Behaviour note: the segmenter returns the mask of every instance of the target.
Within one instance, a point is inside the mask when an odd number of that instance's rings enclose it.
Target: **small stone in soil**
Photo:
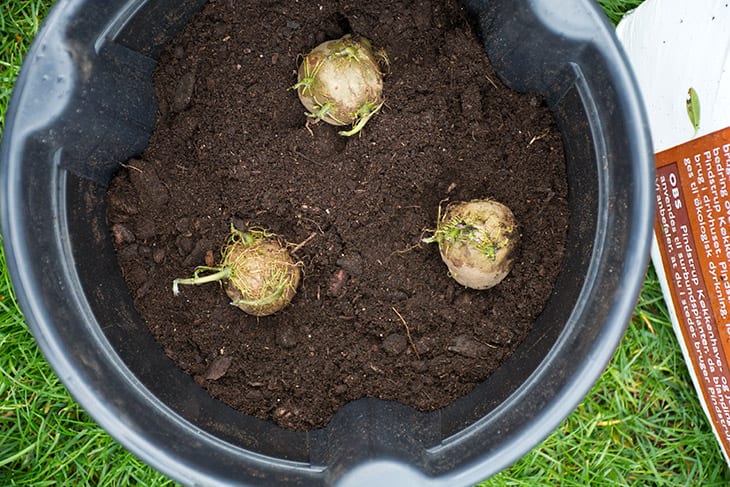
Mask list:
[[[460,335],[455,338],[447,348],[447,350],[469,358],[479,358],[484,357],[489,353],[490,347],[476,340],[472,337],[468,335]]]
[[[344,287],[348,277],[348,274],[346,270],[341,268],[337,270],[333,276],[328,290],[328,294],[334,297],[339,297],[343,295],[345,290]]]
[[[228,356],[217,356],[211,363],[206,370],[205,375],[205,380],[217,380],[223,377],[227,372],[232,362],[232,357]]]

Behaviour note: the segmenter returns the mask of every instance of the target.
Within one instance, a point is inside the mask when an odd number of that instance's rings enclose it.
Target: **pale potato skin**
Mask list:
[[[312,83],[309,87],[299,86],[297,90],[301,102],[311,114],[317,114],[321,106],[331,102],[333,106],[331,111],[323,115],[321,119],[330,124],[340,126],[352,124],[359,118],[358,111],[367,103],[377,106],[382,103],[383,77],[376,58],[368,42],[354,40],[350,35],[336,40],[325,41],[305,56],[298,70],[298,79],[301,83],[304,78],[312,77]],[[346,50],[354,54],[354,57],[339,55]]]
[[[226,284],[225,289],[233,304],[246,313],[256,316],[265,316],[275,313],[288,305],[296,293],[301,274],[300,266],[296,264],[285,247],[277,240],[268,238],[249,244],[240,241],[232,243],[228,250],[224,264],[231,266],[232,272]]]
[[[452,278],[462,285],[473,289],[482,290],[492,288],[498,284],[508,275],[512,268],[516,251],[520,239],[517,221],[508,207],[496,201],[490,200],[474,200],[466,202],[456,202],[449,205],[439,223],[439,229],[451,223],[465,221],[475,229],[469,233],[470,238],[454,238],[444,237],[438,239],[440,254]],[[475,241],[489,243],[493,251],[491,255],[480,250]]]

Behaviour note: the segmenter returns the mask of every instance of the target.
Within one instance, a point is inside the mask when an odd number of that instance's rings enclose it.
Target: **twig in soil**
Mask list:
[[[530,146],[535,142],[546,137],[549,133],[551,129],[547,128],[539,135],[532,137],[532,138],[528,144],[528,146]]]
[[[485,75],[486,79],[491,83],[494,88],[498,90],[499,89],[495,82],[488,76]]]
[[[415,345],[411,335],[409,327],[403,316],[399,313],[395,307],[392,307],[392,309],[396,314],[399,318],[403,324],[405,328],[407,337],[410,343],[410,344],[414,351],[417,359],[420,360],[420,355]]]
[[[317,236],[317,232],[312,232],[305,240],[295,246],[289,253],[294,254],[315,237]]]
[[[143,171],[141,169],[134,166],[130,164],[122,163],[121,162],[121,166],[125,168],[132,169],[133,169],[141,173],[143,173]]]

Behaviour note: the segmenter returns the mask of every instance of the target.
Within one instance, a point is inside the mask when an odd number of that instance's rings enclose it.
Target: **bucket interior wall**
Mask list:
[[[330,464],[333,451],[337,457],[351,457],[363,451],[363,438],[376,437],[378,428],[389,430],[409,424],[408,433],[398,435],[404,444],[387,446],[395,456],[411,451],[413,462],[429,448],[470,425],[502,403],[542,362],[566,323],[582,288],[591,256],[597,216],[598,177],[595,165],[584,163],[595,159],[595,142],[591,136],[589,120],[576,83],[578,79],[570,64],[554,74],[554,78],[543,79],[544,86],[522,88],[541,88],[544,94],[558,98],[549,100],[565,138],[568,163],[571,219],[567,265],[559,278],[554,295],[532,333],[505,365],[472,393],[441,411],[421,413],[397,405],[368,400],[346,407],[325,433],[327,448],[317,448],[316,440],[323,436],[319,431],[312,434],[285,431],[269,423],[239,414],[210,397],[189,377],[167,359],[136,312],[118,268],[105,215],[105,187],[122,160],[138,155],[155,115],[154,93],[151,87],[152,58],[159,55],[165,43],[201,5],[199,1],[187,2],[188,12],[181,12],[173,2],[151,1],[112,19],[108,32],[116,32],[115,36],[97,43],[99,55],[93,66],[94,97],[84,100],[88,105],[103,106],[111,121],[102,128],[112,143],[89,148],[76,148],[79,154],[61,154],[60,166],[67,170],[64,188],[60,188],[61,206],[67,208],[68,231],[80,285],[97,322],[106,324],[103,333],[130,371],[157,397],[192,423],[233,444],[268,455],[306,462],[312,461],[313,452],[324,463]],[[105,276],[104,287],[98,287],[99,275]],[[170,20],[171,25],[159,25],[158,19]],[[388,414],[374,413],[374,409],[386,409]],[[176,12],[171,19],[167,12]]]

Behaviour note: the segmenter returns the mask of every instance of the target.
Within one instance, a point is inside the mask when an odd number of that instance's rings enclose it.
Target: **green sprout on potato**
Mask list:
[[[508,207],[496,201],[483,199],[464,202],[455,202],[448,205],[443,215],[439,212],[436,229],[431,236],[422,240],[426,243],[438,243],[440,254],[449,271],[451,277],[464,286],[480,290],[491,288],[498,284],[509,274],[513,265],[515,252],[520,240],[517,221]]]
[[[178,278],[173,281],[173,292],[177,297],[180,285],[198,285],[213,282],[225,281],[225,291],[232,300],[231,304],[249,314],[256,316],[266,316],[277,312],[289,304],[296,293],[301,274],[300,265],[294,261],[286,246],[277,236],[262,229],[250,229],[244,232],[231,225],[231,233],[227,242],[222,251],[222,260],[218,267],[200,266],[195,269],[191,278]]]
[[[298,71],[298,81],[291,89],[296,89],[300,100],[308,111],[307,116],[337,126],[352,125],[351,129],[339,131],[340,135],[351,136],[360,132],[373,115],[379,111],[385,102],[382,96],[383,84],[383,74],[379,68],[380,63],[388,63],[387,55],[382,50],[374,51],[369,41],[365,37],[353,38],[350,34],[339,39],[327,41],[319,45],[304,57]]]

